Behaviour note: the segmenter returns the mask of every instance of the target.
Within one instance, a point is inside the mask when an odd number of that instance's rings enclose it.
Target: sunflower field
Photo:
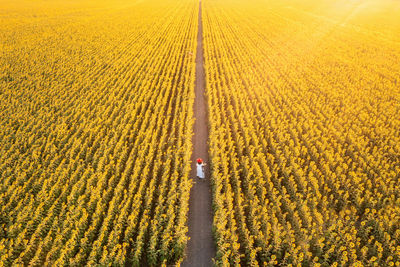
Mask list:
[[[193,117],[195,55],[197,35],[198,3],[190,0],[102,1],[0,1],[0,266],[110,266],[138,266],[145,262],[151,266],[181,262],[187,241],[187,218],[189,194],[191,186],[189,179]]]
[[[212,173],[214,216],[213,228],[217,249],[216,264],[224,266],[389,266],[400,265],[400,18],[400,3],[396,1],[320,1],[202,0],[207,93],[210,116],[210,152]]]

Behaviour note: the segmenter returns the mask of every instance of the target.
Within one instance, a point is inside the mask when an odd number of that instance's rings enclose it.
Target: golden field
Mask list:
[[[395,1],[275,1],[203,0],[203,13],[207,92],[210,112],[210,153],[212,167],[213,199],[215,210],[214,223],[218,265],[281,266],[400,266],[400,35],[400,3]]]
[[[216,247],[215,266],[400,266],[400,2],[396,0],[280,0],[200,0],[157,0],[78,1],[55,0],[0,0],[0,266],[161,266],[181,264],[187,254],[189,201],[192,180],[190,176],[194,117],[193,113],[199,6],[202,11],[202,17],[208,123],[211,184],[213,208],[213,232]]]
[[[65,266],[138,264],[145,261],[153,265],[179,262],[182,257],[187,240],[187,216],[190,185],[189,177],[192,128],[193,120],[192,115],[194,68],[194,59],[188,52],[196,49],[198,4],[192,1],[122,1],[118,2],[66,1],[2,1],[0,3],[0,38],[1,42],[0,75],[0,212],[0,265]]]

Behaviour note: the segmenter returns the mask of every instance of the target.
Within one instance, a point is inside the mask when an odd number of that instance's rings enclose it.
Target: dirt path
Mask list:
[[[192,165],[191,176],[194,182],[190,195],[188,224],[189,228],[188,234],[190,238],[187,249],[187,257],[181,266],[212,266],[212,260],[215,256],[215,247],[212,235],[212,223],[213,219],[212,212],[212,196],[211,192],[209,166],[206,166],[206,179],[200,180],[196,176],[196,170],[195,159],[202,158],[207,164],[209,160],[208,153],[208,122],[207,108],[205,94],[205,81],[204,62],[202,36],[202,23],[201,2],[200,0],[199,11],[199,23],[197,40],[196,67],[195,93],[194,110],[195,121],[194,126]]]

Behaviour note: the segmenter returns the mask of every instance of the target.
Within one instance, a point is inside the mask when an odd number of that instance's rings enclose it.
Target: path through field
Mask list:
[[[212,266],[212,260],[215,256],[215,247],[212,235],[212,197],[211,192],[209,166],[206,166],[206,179],[200,180],[196,176],[196,171],[195,160],[200,157],[208,164],[208,143],[207,145],[208,135],[207,110],[205,95],[205,83],[204,62],[202,36],[202,24],[201,1],[199,7],[199,15],[198,38],[196,58],[196,73],[195,90],[194,113],[195,119],[194,128],[191,178],[195,181],[191,190],[189,208],[189,218],[188,223],[190,240],[188,241],[187,256],[186,260],[182,264],[182,266]]]

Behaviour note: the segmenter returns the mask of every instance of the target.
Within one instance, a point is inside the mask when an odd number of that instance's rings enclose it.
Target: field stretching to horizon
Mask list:
[[[188,252],[190,201],[198,190],[207,190],[212,204],[213,259],[215,266],[400,266],[400,2],[396,0],[221,0],[82,0],[0,0],[0,266],[184,266],[188,255],[202,257],[203,250]],[[207,138],[210,161],[207,165],[211,188],[199,187],[200,181],[191,175],[196,155],[194,144],[197,138]],[[208,136],[198,136],[194,130],[196,89],[196,79],[205,79],[206,107]],[[199,60],[196,56],[198,42],[203,42],[205,78],[198,75]],[[203,217],[200,208],[196,217]]]
[[[69,2],[65,1],[21,2],[21,10],[14,2],[9,4],[10,14],[2,0],[0,14],[0,37],[2,45],[0,67],[1,106],[0,117],[0,211],[0,258],[3,265],[18,264],[40,266],[64,266],[141,264],[144,260],[153,265],[178,262],[182,257],[187,241],[187,218],[190,183],[189,177],[192,128],[193,120],[192,115],[194,68],[194,59],[188,52],[196,48],[198,4],[192,0],[172,1],[145,1],[105,2]]]
[[[300,264],[304,266],[389,266],[400,263],[400,11],[398,2],[392,1],[313,1],[281,1],[277,3],[257,0],[251,1],[228,0],[222,1],[204,1],[203,14],[205,53],[210,115],[210,154],[212,167],[213,201],[215,208],[214,225],[216,230],[217,260],[222,265],[249,265],[254,266]]]

